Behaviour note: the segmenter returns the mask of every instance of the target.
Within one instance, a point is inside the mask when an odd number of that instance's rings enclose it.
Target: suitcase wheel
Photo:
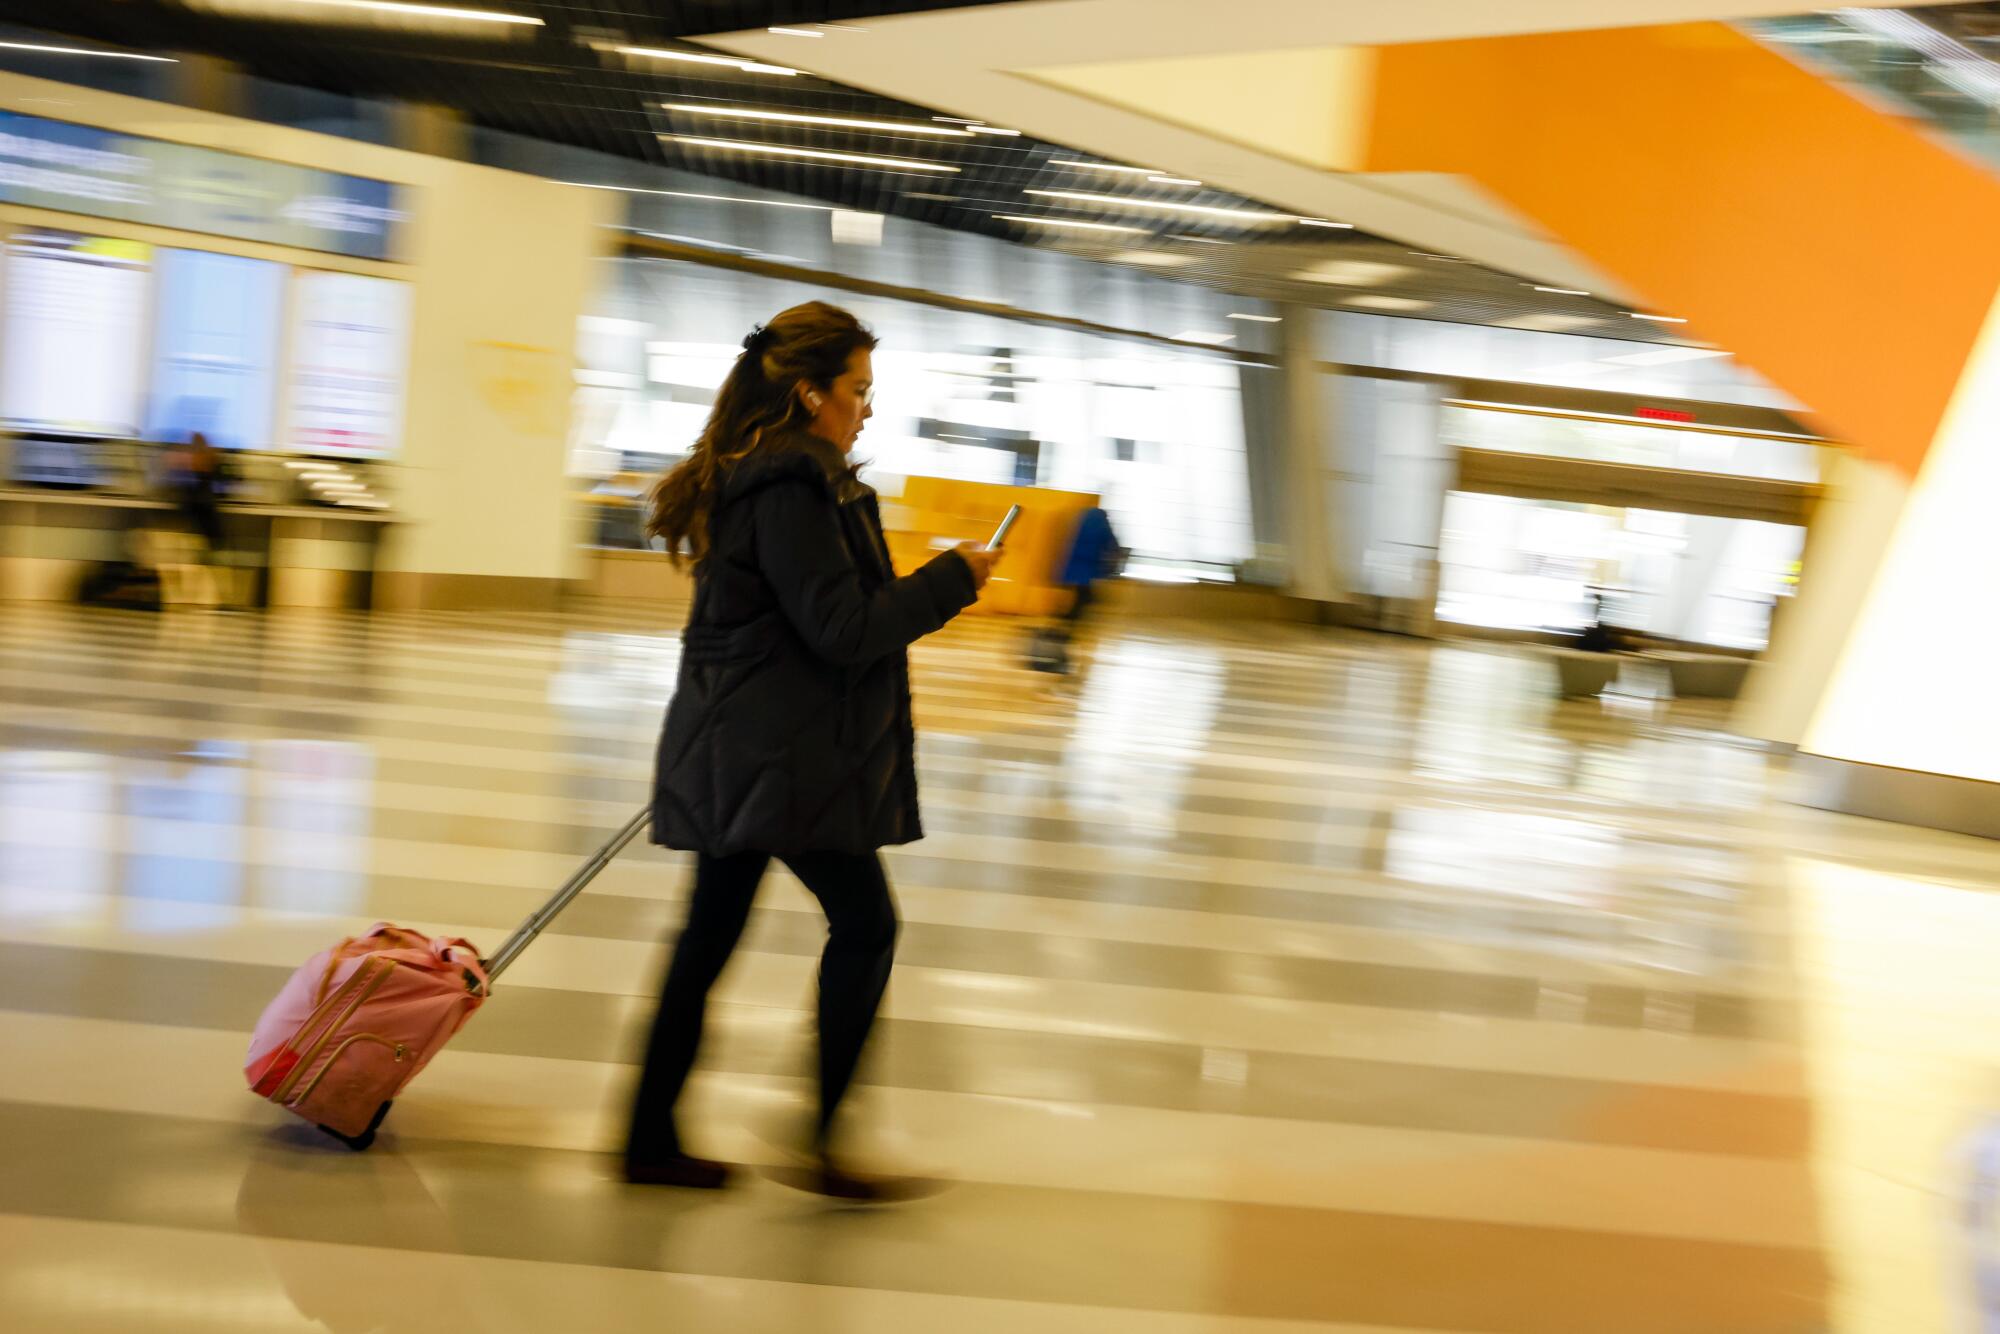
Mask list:
[[[356,1152],[367,1150],[374,1142],[379,1128],[392,1106],[392,1101],[385,1101],[377,1110],[367,1127],[359,1135],[349,1136],[322,1124],[316,1127]]]

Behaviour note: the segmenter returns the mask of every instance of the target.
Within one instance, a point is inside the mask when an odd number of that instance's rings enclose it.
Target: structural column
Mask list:
[[[1339,568],[1332,538],[1328,480],[1324,466],[1329,430],[1326,393],[1319,374],[1313,335],[1314,310],[1299,305],[1282,308],[1280,368],[1284,390],[1283,510],[1285,538],[1290,558],[1290,591],[1297,597],[1324,604],[1347,602],[1347,584]]]

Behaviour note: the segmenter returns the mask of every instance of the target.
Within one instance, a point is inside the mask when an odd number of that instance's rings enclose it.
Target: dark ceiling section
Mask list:
[[[0,0],[0,20],[144,52],[194,52],[228,61],[266,80],[357,96],[446,106],[482,126],[915,220],[1055,248],[1266,298],[1445,319],[1668,341],[1675,332],[1586,297],[1543,292],[1513,276],[1360,232],[1305,226],[1254,201],[1177,178],[1155,179],[1025,135],[965,130],[930,111],[799,73],[791,75],[699,45],[700,36],[771,26],[858,24],[888,15],[971,6],[960,0],[851,0],[816,4],[771,0],[456,0],[461,6],[539,18],[541,25],[455,24],[420,28],[401,15],[275,0]],[[693,137],[904,161],[866,164],[692,144]],[[717,114],[724,108],[881,122],[873,128]],[[1367,274],[1358,285],[1326,274],[1342,260],[1360,261]],[[622,46],[678,51],[694,61],[630,54]],[[1117,197],[1113,204],[1027,192],[1058,191]],[[808,61],[815,38],[799,37],[800,61]]]
[[[613,0],[568,4],[545,0],[460,0],[466,7],[533,15],[541,28],[463,25],[421,30],[395,19],[307,4],[288,7],[280,0],[259,6],[252,0],[0,0],[0,19],[141,51],[191,51],[226,59],[264,78],[338,93],[445,105],[492,128],[805,194],[852,206],[965,225],[922,200],[902,207],[897,189],[911,179],[778,159],[716,154],[660,141],[659,133],[703,133],[703,126],[659,108],[667,100],[774,106],[806,114],[929,121],[930,112],[803,75],[788,78],[717,66],[622,56],[618,45],[701,51],[689,38],[766,26],[853,22],[886,15],[968,7],[967,0],[834,0],[825,4],[763,0]],[[826,128],[735,124],[717,121],[705,126],[710,137],[749,138],[807,148],[856,151],[855,135]],[[1000,138],[954,142],[951,160],[969,175],[1006,174],[1023,150]],[[907,147],[874,150],[910,157]]]

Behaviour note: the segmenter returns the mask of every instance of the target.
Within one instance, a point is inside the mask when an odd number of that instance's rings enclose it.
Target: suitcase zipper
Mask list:
[[[290,1104],[290,1093],[340,1027],[381,984],[395,965],[381,962],[339,1016],[329,1022],[310,1050],[303,1053],[295,1069],[271,1096],[272,1101]],[[361,983],[366,967],[356,972],[329,1003],[329,1008],[352,987]]]
[[[330,997],[323,997],[316,1002],[314,1009],[272,1056],[276,1057],[284,1051],[292,1051],[294,1062],[285,1068],[288,1077],[298,1070],[298,1057],[310,1035],[321,1031],[330,1014],[348,995],[351,990],[361,984],[366,977],[368,963],[364,960]],[[291,1078],[285,1078],[268,1093],[262,1095],[274,1099],[279,1096],[279,1089],[289,1085]],[[328,974],[329,980],[332,970],[330,966]]]
[[[294,1103],[301,1103],[307,1099],[345,1051],[357,1042],[371,1042],[391,1049],[395,1063],[402,1063],[409,1053],[406,1044],[389,1040],[373,1034],[357,1034],[345,1039],[332,1053],[323,1064],[310,1083],[290,1101]]]

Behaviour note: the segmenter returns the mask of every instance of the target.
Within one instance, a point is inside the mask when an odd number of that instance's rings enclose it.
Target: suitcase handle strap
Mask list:
[[[443,947],[438,953],[438,958],[447,964],[462,970],[467,978],[469,990],[482,997],[490,994],[490,978],[483,961],[479,959],[476,949],[461,943],[454,943]]]
[[[544,905],[531,914],[484,964],[484,975],[489,987],[548,926],[651,820],[652,810],[649,804],[635,813],[612,837],[585,860]]]
[[[470,942],[454,938],[433,938],[421,932],[386,922],[379,922],[362,936],[349,939],[334,951],[320,986],[319,999],[323,1000],[338,967],[355,954],[399,957],[411,966],[424,967],[428,960],[432,967],[461,970],[466,976],[469,990],[482,997],[490,994],[490,982],[483,962]],[[392,942],[389,948],[382,948],[383,941]]]

